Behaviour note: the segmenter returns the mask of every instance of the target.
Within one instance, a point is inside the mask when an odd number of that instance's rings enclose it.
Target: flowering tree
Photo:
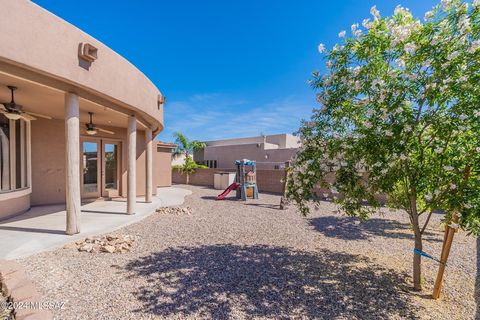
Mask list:
[[[433,209],[446,212],[445,222],[454,228],[458,226],[471,233],[480,235],[480,86],[480,0],[467,3],[459,0],[445,0],[426,15],[423,21],[414,18],[408,10],[398,6],[391,17],[381,17],[375,6],[371,10],[374,19],[363,20],[362,27],[357,24],[352,25],[352,36],[346,37],[346,31],[340,32],[341,43],[328,50],[321,43],[318,50],[325,55],[327,73],[314,72],[310,84],[318,91],[317,98],[322,107],[313,110],[311,121],[304,122],[299,131],[304,146],[292,163],[292,175],[287,187],[289,199],[297,203],[304,214],[309,213],[308,200],[314,198],[313,189],[319,185],[341,195],[335,199],[343,213],[365,219],[381,206],[378,195],[385,195],[389,207],[405,210],[409,217],[415,238],[415,249],[422,250],[422,237]],[[421,290],[421,255],[414,255],[413,262],[414,289]],[[335,175],[336,181],[330,184],[325,177],[330,173]]]

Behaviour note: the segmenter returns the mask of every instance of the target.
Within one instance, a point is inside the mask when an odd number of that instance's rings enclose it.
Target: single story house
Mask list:
[[[277,134],[273,135],[265,135],[252,137],[217,140],[204,142],[207,147],[194,153],[194,161],[204,164],[211,168],[230,169],[234,169],[236,160],[244,159],[255,160],[259,169],[279,169],[284,168],[284,164],[292,158],[298,151],[301,145],[299,138],[291,134]]]
[[[0,22],[0,220],[24,212],[32,206],[65,203],[67,210],[66,234],[74,234],[79,232],[80,205],[84,199],[127,197],[127,214],[135,213],[136,196],[143,196],[148,203],[156,193],[157,187],[171,185],[171,144],[157,143],[156,135],[163,130],[164,96],[143,73],[121,56],[100,42],[74,26],[28,0],[0,0],[0,10],[3,14]]]

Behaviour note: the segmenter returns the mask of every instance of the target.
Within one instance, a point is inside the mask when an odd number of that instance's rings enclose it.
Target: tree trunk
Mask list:
[[[189,185],[189,175],[187,172],[186,177],[186,184]]]
[[[290,163],[289,161],[285,163],[285,173],[282,190],[282,196],[280,202],[280,208],[281,210],[285,210],[287,207],[287,187],[290,174],[290,168],[289,170],[290,164]]]
[[[423,251],[422,236],[420,229],[419,222],[416,200],[416,192],[411,192],[414,194],[410,198],[410,207],[411,211],[410,212],[411,220],[414,232],[415,246],[414,246],[416,250]],[[413,275],[414,291],[422,291],[422,280],[421,259],[421,255],[414,253],[413,258]]]
[[[421,260],[421,256],[417,254],[414,254],[413,261],[413,274],[414,290],[419,291],[423,290],[422,289],[422,281]],[[415,233],[415,248],[416,250],[423,251],[422,239],[422,235],[416,232]]]

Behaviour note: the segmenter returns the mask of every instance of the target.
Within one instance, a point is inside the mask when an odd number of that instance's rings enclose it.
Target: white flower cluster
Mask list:
[[[434,15],[433,11],[427,11],[429,12],[425,13],[424,20],[428,21],[429,20],[433,18],[434,16]]]
[[[462,33],[463,34],[469,33],[471,30],[471,26],[470,21],[467,15],[462,15],[459,20],[457,24],[458,27]]]
[[[441,6],[444,10],[448,10],[452,5],[452,0],[441,0]]]
[[[372,6],[374,7],[371,7],[370,13],[371,13],[375,20],[376,21],[380,19],[380,11],[375,7],[377,6]]]
[[[404,49],[408,54],[413,55],[417,49],[417,46],[413,43],[408,43],[404,45]]]
[[[369,18],[365,19],[362,22],[362,26],[366,28],[367,29],[371,29],[373,27],[373,23],[371,22]]]
[[[474,53],[479,49],[480,49],[480,40],[474,40],[471,45],[471,46],[468,50],[468,52],[473,54]]]
[[[359,27],[359,25],[357,22],[355,25],[354,23],[351,27],[352,34],[356,37],[360,37],[362,35],[362,31]]]
[[[321,42],[318,46],[318,51],[321,53],[325,52],[326,48],[324,44],[322,43]]]

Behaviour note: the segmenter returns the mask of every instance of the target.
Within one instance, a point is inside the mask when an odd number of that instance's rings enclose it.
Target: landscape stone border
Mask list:
[[[8,260],[0,260],[0,276],[1,290],[4,295],[10,298],[13,303],[25,303],[36,302],[41,303],[42,299],[35,286],[32,281],[27,278],[24,268],[21,265],[14,261]],[[22,309],[14,311],[15,317],[16,320],[49,320],[53,319],[53,315],[50,310],[42,309]]]

